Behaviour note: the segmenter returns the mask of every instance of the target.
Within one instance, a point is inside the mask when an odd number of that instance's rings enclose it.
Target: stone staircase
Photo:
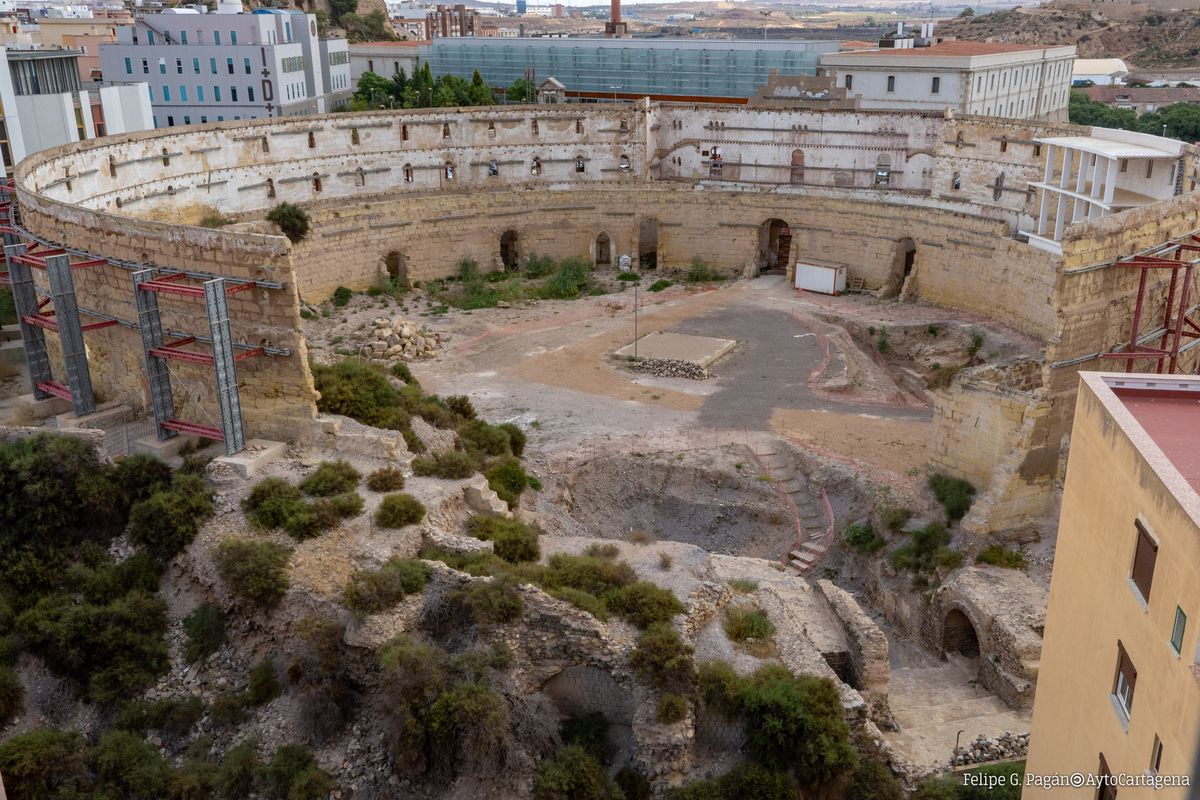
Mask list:
[[[795,468],[791,456],[781,444],[770,444],[755,454],[757,460],[793,513],[797,531],[797,541],[784,560],[800,575],[806,574],[819,564],[831,543],[833,526],[832,515],[822,491],[813,488],[802,473]]]

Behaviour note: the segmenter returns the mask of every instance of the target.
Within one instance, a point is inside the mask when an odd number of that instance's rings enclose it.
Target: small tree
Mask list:
[[[960,18],[967,18],[975,16],[975,10],[971,7],[967,7],[957,16]]]
[[[513,82],[507,91],[506,96],[508,100],[516,102],[528,102],[533,99],[534,91],[534,86],[532,82],[525,78],[519,78]]]
[[[301,241],[308,233],[310,229],[310,222],[309,215],[299,206],[289,203],[281,203],[276,206],[266,215],[266,219],[278,225],[284,234],[293,243]]]

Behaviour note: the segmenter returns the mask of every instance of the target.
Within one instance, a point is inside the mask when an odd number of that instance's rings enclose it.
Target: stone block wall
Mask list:
[[[889,650],[887,637],[862,609],[854,596],[827,580],[819,580],[817,586],[836,619],[849,648],[848,653],[853,680],[852,684],[860,691],[871,708],[871,715],[878,720],[890,718],[887,703],[890,674]]]

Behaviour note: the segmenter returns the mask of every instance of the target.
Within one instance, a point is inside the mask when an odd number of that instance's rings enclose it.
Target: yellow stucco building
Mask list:
[[[1200,379],[1192,376],[1082,373],[1073,428],[1034,710],[1024,798],[1028,800],[1102,798],[1172,800],[1193,797],[1200,730],[1200,667],[1197,663],[1200,612]]]

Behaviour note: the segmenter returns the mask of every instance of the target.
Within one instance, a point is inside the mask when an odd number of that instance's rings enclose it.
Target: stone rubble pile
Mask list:
[[[980,763],[1021,759],[1027,755],[1029,742],[1029,733],[1014,734],[1007,732],[995,737],[980,736],[973,742],[960,748],[958,754],[952,759],[952,766],[959,766]]]
[[[441,334],[433,332],[417,323],[398,317],[393,320],[386,317],[379,317],[372,320],[372,328],[365,336],[365,342],[360,348],[361,355],[369,359],[393,360],[397,359],[408,361],[439,355],[441,344]]]
[[[712,375],[704,368],[693,362],[671,359],[639,358],[635,360],[629,360],[624,363],[625,368],[631,371],[650,374],[662,377],[684,378],[694,380],[708,379]]]

